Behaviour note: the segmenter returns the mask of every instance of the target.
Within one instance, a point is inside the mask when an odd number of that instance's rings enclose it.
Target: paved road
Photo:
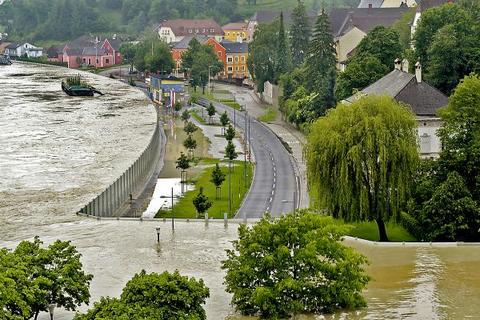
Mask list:
[[[290,212],[294,209],[294,204],[298,204],[298,183],[292,157],[275,134],[267,127],[250,116],[250,131],[252,152],[256,163],[254,173],[254,178],[250,191],[247,195],[242,206],[237,213],[236,218],[258,218],[263,216],[265,212],[269,212],[274,216],[278,216],[284,213]],[[235,111],[235,126],[243,131],[245,124],[245,120],[246,116],[244,112]],[[213,102],[218,112],[227,111],[232,122],[234,118],[234,109],[219,103]],[[204,99],[199,102],[204,105],[210,102]]]

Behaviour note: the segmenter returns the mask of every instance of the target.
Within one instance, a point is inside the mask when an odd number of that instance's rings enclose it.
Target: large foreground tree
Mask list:
[[[95,303],[93,307],[84,314],[77,314],[74,319],[77,320],[87,320],[118,319],[122,320],[159,319],[195,319],[202,320],[206,319],[206,315],[203,305],[209,296],[209,290],[204,284],[202,279],[198,280],[180,275],[177,270],[173,273],[165,272],[161,274],[155,273],[148,274],[143,270],[137,274],[127,283],[122,292],[120,299],[106,297]]]
[[[307,167],[311,193],[320,208],[327,208],[332,215],[348,221],[376,220],[381,241],[388,241],[385,224],[391,218],[397,215],[408,198],[411,180],[418,161],[416,122],[411,110],[386,96],[367,96],[349,105],[340,104],[312,125],[305,153],[307,157]]]
[[[267,216],[251,228],[243,224],[239,227],[239,239],[233,242],[233,250],[227,250],[227,258],[221,267],[226,270],[225,282],[228,292],[233,294],[232,303],[243,315],[259,315],[261,319],[285,319],[300,313],[319,313],[330,312],[342,308],[357,308],[366,305],[361,293],[369,280],[364,270],[364,266],[367,262],[366,258],[340,242],[341,238],[349,229],[328,217],[302,211],[283,216],[272,221]]]

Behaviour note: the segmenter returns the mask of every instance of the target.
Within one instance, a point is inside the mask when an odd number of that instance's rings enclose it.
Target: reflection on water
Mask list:
[[[236,238],[237,224],[231,224],[225,229],[222,222],[211,222],[208,227],[201,223],[176,221],[175,232],[172,232],[170,222],[154,221],[105,221],[86,220],[77,222],[50,225],[38,228],[33,232],[23,232],[10,241],[0,241],[0,246],[14,247],[18,240],[38,234],[49,243],[58,238],[72,241],[83,255],[83,261],[86,269],[95,275],[91,289],[93,302],[103,295],[118,296],[122,288],[131,276],[142,269],[159,272],[178,269],[182,273],[204,279],[212,294],[206,306],[209,319],[224,319],[227,315],[230,319],[241,320],[250,318],[237,316],[229,305],[230,295],[225,293],[223,283],[223,272],[220,268],[220,261],[225,258],[224,249],[231,247],[230,241]],[[337,313],[333,315],[326,315],[323,319],[453,319],[478,318],[480,295],[480,249],[475,247],[426,248],[370,246],[353,242],[346,242],[368,256],[371,263],[367,270],[373,279],[365,293],[369,307],[359,311]],[[159,249],[156,243],[156,229],[157,225],[161,227],[161,244]],[[71,319],[71,313],[59,310],[57,319]],[[304,316],[297,319],[317,319],[313,316]]]
[[[182,195],[183,193],[193,189],[193,184],[181,183],[180,178],[162,178],[157,180],[154,192],[147,208],[142,215],[143,218],[154,218],[156,214],[159,210],[168,210],[172,208],[172,200],[174,205]]]

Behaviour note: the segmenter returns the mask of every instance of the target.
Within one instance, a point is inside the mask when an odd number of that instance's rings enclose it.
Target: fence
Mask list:
[[[99,195],[82,208],[78,213],[98,217],[109,217],[118,216],[121,208],[137,194],[142,192],[146,184],[157,167],[161,151],[161,142],[160,140],[162,127],[157,119],[156,127],[152,137],[148,145],[142,153],[132,165],[114,182]]]

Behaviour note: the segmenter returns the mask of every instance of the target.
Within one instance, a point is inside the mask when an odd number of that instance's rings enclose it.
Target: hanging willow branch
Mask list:
[[[408,107],[399,104],[389,97],[383,96],[368,96],[360,99],[349,105],[341,104],[313,124],[305,151],[306,157],[310,191],[316,201],[315,205],[321,208],[327,208],[332,215],[350,221],[377,220],[387,221],[392,217],[396,217],[402,205],[406,202],[415,168],[418,161],[416,121]]]

